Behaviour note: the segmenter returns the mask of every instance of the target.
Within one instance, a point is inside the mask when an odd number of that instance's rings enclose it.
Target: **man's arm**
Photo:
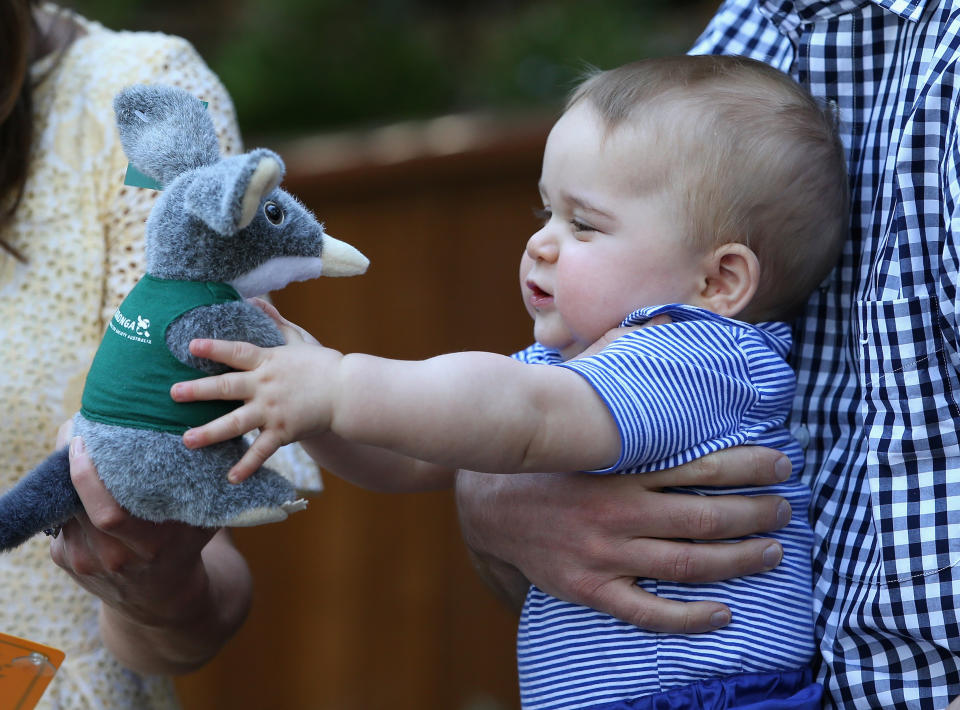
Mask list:
[[[51,544],[51,556],[78,584],[101,599],[100,630],[104,643],[123,665],[144,674],[178,674],[194,671],[215,655],[243,622],[251,604],[252,582],[248,567],[226,531],[191,527],[181,523],[157,524],[130,517],[106,491],[78,436],[71,443],[71,476],[85,510],[63,526],[61,533]]]
[[[682,540],[722,540],[778,530],[790,521],[790,507],[786,500],[777,496],[700,496],[659,492],[665,486],[739,486],[766,485],[787,479],[791,462],[778,451],[759,447],[743,447],[721,451],[672,470],[629,476],[597,476],[582,474],[542,474],[500,476],[460,471],[456,483],[457,501],[464,539],[485,580],[518,607],[527,588],[524,578],[555,597],[594,608],[645,629],[677,633],[703,632],[723,626],[731,619],[727,606],[712,602],[681,603],[646,594],[633,583],[637,577],[692,583],[714,581],[765,571],[778,565],[783,551],[775,540],[755,538],[733,543],[691,543]]]

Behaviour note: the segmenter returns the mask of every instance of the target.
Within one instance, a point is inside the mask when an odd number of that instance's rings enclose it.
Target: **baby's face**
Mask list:
[[[520,264],[520,281],[524,301],[534,321],[534,335],[539,343],[559,350],[565,360],[576,356],[639,307],[674,302],[697,305],[704,282],[704,253],[685,243],[660,180],[644,180],[644,153],[656,148],[633,128],[618,128],[604,138],[604,125],[592,105],[582,101],[561,117],[549,135],[545,149],[540,186],[544,209],[544,226],[530,238]]]

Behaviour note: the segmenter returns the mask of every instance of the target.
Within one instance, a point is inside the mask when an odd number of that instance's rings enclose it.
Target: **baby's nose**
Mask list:
[[[556,241],[552,236],[549,230],[549,226],[545,226],[530,237],[527,244],[527,253],[533,260],[548,261],[552,261],[556,260],[558,252],[558,247]]]

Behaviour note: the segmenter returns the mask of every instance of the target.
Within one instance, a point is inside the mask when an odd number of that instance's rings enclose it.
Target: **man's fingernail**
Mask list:
[[[730,614],[726,611],[716,611],[710,618],[710,624],[712,628],[717,629],[724,627],[730,622]]]
[[[790,521],[792,517],[792,509],[788,501],[784,500],[778,505],[777,512],[777,517],[778,529],[787,525]]]
[[[72,457],[76,457],[84,453],[84,444],[82,439],[80,436],[76,436],[71,439],[69,450],[69,455]]]
[[[792,472],[792,465],[789,458],[785,457],[779,457],[775,464],[775,476],[777,481],[784,481],[788,479]]]
[[[776,544],[772,544],[763,551],[762,558],[764,567],[769,570],[774,568],[781,562],[782,554],[780,546]]]

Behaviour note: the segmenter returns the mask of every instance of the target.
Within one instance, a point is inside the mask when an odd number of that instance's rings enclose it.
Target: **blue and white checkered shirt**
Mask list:
[[[915,0],[765,1],[728,0],[695,46],[694,53],[745,54],[787,71],[818,96],[837,102],[852,184],[852,230],[837,270],[813,298],[795,335],[794,364],[798,372],[798,388],[791,425],[808,443],[804,476],[813,489],[811,518],[816,536],[814,567],[817,627],[822,663],[818,672],[835,708],[944,708],[960,691],[960,480],[957,282],[960,264],[953,220],[960,215],[958,112],[960,105],[960,3]]]

